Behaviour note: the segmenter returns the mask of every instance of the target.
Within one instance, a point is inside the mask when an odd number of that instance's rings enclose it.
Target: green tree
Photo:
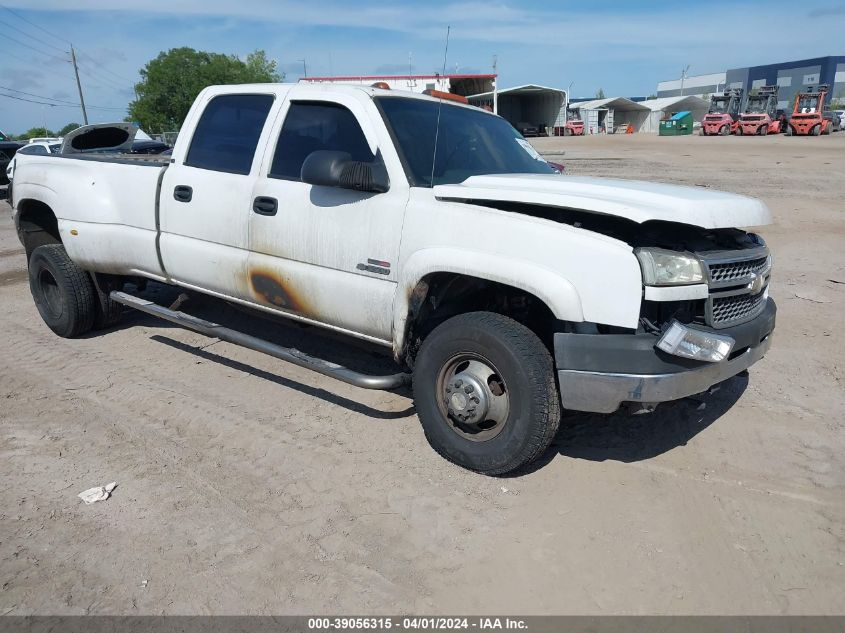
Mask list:
[[[62,137],[74,130],[82,126],[80,123],[71,122],[66,125],[60,129],[57,133],[58,136]]]
[[[24,133],[18,136],[18,140],[27,140],[31,138],[40,137],[55,137],[55,132],[43,127],[35,127],[30,129]]]
[[[195,50],[186,46],[162,52],[140,70],[141,80],[135,85],[136,99],[129,104],[129,120],[140,123],[141,127],[149,131],[174,131],[179,129],[194,100],[201,90],[210,85],[279,82],[282,78],[277,70],[275,61],[268,59],[264,51],[256,50],[243,61],[236,56]]]
[[[606,98],[605,95],[605,94],[602,88],[599,88],[597,92],[596,93],[596,99],[602,99]]]

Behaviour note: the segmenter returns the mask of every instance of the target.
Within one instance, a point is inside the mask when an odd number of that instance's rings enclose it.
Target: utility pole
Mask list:
[[[688,64],[683,70],[681,76],[680,92],[680,96],[684,96],[684,84],[687,77],[687,73],[690,67]]]
[[[85,125],[88,125],[88,119],[82,90],[81,85],[75,52],[73,47],[71,44],[71,51],[72,63],[74,68],[76,80],[84,122]]]
[[[301,61],[303,65],[303,75],[306,79],[308,77],[307,72],[306,59],[303,58],[303,59],[296,61]]]
[[[498,115],[498,77],[497,73],[498,59],[498,55],[494,54],[492,66],[493,70],[493,113]]]

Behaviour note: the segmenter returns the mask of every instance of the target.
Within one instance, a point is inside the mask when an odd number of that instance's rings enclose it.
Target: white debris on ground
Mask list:
[[[77,496],[85,502],[85,504],[90,504],[108,499],[111,493],[116,487],[116,482],[112,482],[106,485],[91,488],[80,493]]]

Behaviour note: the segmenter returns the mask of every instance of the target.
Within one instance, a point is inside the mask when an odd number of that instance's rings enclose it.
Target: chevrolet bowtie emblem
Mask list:
[[[753,277],[747,286],[752,294],[757,294],[762,291],[764,286],[765,280],[763,276],[755,273]]]

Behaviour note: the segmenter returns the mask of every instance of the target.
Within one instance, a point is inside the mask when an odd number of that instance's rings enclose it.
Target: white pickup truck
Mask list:
[[[772,257],[760,236],[735,228],[768,224],[770,211],[756,199],[710,190],[633,181],[559,176],[502,117],[453,101],[369,87],[264,84],[210,87],[197,97],[170,157],[140,160],[92,149],[131,143],[131,125],[85,128],[67,137],[60,155],[31,157],[17,168],[12,196],[17,230],[27,253],[32,294],[44,322],[59,336],[72,337],[116,322],[124,303],[204,333],[256,349],[362,387],[392,389],[412,380],[416,410],[430,444],[448,460],[482,473],[503,474],[525,466],[546,450],[558,427],[562,409],[612,413],[624,403],[639,412],[704,391],[745,370],[763,356],[770,346],[777,308],[767,294]],[[127,294],[123,285],[153,279],[280,316],[321,326],[389,347],[401,371],[387,376],[366,375]]]

